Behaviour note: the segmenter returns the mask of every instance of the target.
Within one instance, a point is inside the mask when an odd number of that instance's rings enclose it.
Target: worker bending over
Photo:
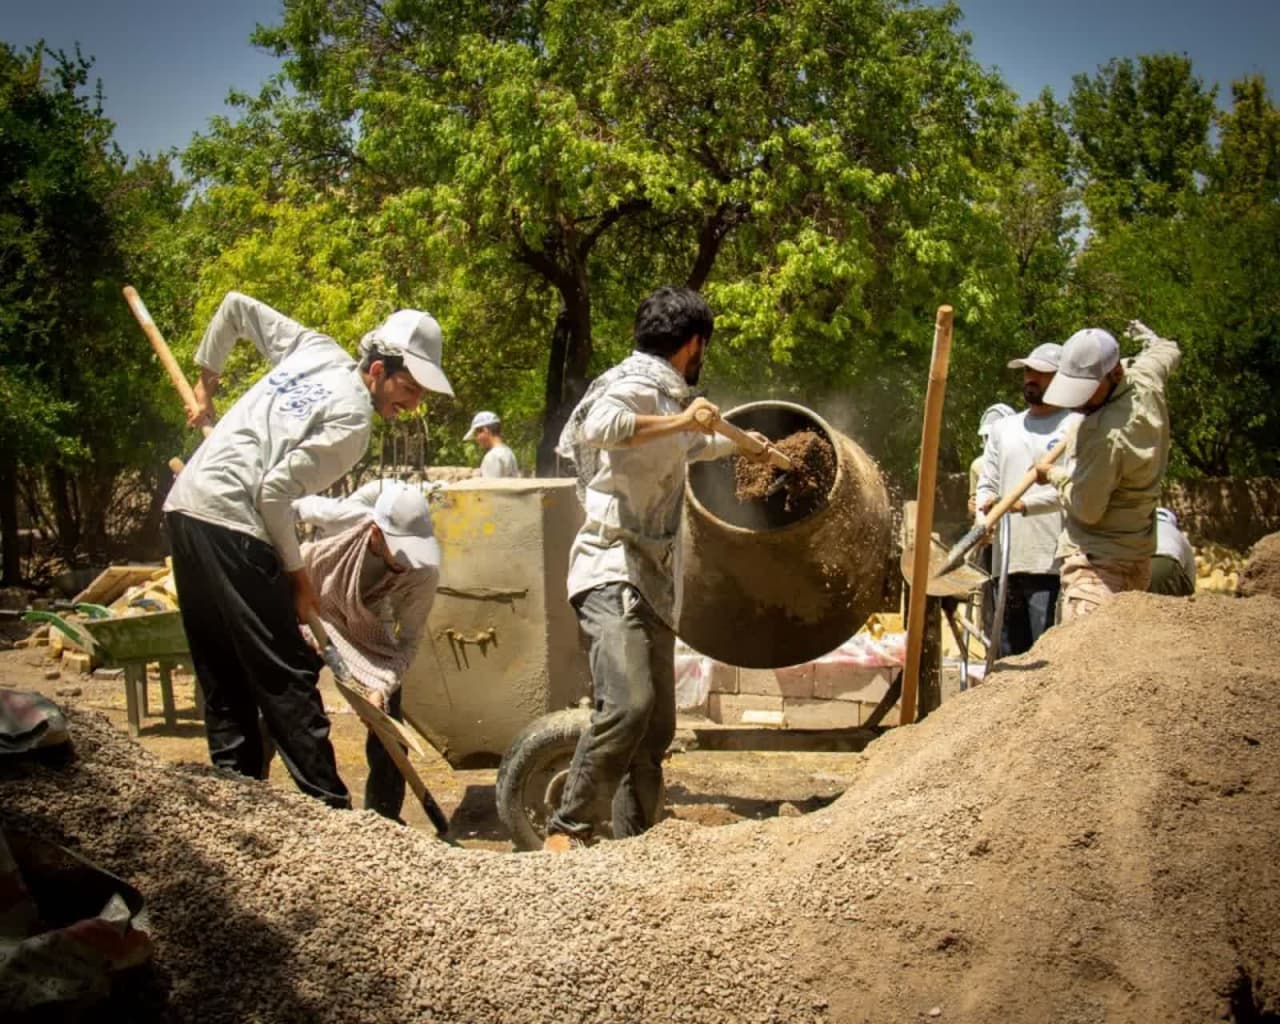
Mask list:
[[[401,684],[423,637],[439,580],[440,553],[425,497],[420,490],[393,480],[374,480],[344,499],[308,495],[294,504],[299,522],[315,527],[317,540],[302,547],[303,560],[317,590],[321,616],[336,647],[372,702],[400,722],[401,718]],[[378,737],[371,730],[366,741],[368,772],[363,806],[393,820],[400,820],[406,782]]]
[[[718,411],[708,400],[692,397],[712,331],[713,315],[701,295],[687,288],[664,287],[644,300],[635,317],[633,354],[595,380],[564,426],[557,452],[575,463],[585,520],[569,553],[568,594],[589,641],[594,704],[591,722],[577,746],[559,804],[549,819],[545,850],[562,851],[591,838],[596,796],[611,797],[614,838],[638,835],[656,822],[662,790],[662,760],[675,729],[674,640],[682,586],[681,539],[686,462],[727,456],[736,450],[731,442],[711,436]]]
[[[1194,548],[1179,528],[1175,512],[1159,506],[1156,510],[1156,551],[1152,558],[1151,579],[1147,589],[1151,593],[1172,596],[1191,596],[1195,591],[1195,582],[1197,577]]]
[[[1181,356],[1176,343],[1159,337],[1138,321],[1130,323],[1129,336],[1143,341],[1143,351],[1126,365],[1120,361],[1117,341],[1106,331],[1091,327],[1075,333],[1064,345],[1059,370],[1044,396],[1045,403],[1078,410],[1085,415],[1066,454],[1072,467],[1038,465],[1038,480],[1057,487],[1066,516],[1058,548],[1061,566],[1063,622],[1089,613],[1118,592],[1147,589],[1156,547],[1155,510],[1169,455],[1170,433],[1165,387]]]
[[[301,790],[336,807],[350,807],[349,792],[338,775],[327,718],[316,686],[321,659],[303,638],[298,624],[320,608],[295,535],[293,501],[332,485],[365,454],[374,412],[388,420],[419,405],[426,389],[452,394],[440,365],[442,337],[435,319],[415,310],[400,310],[365,337],[359,364],[331,337],[308,329],[255,299],[233,292],[224,297],[194,357],[202,372],[195,388],[198,408],[188,413],[193,425],[212,420],[220,372],[237,339],[249,339],[272,366],[220,420],[178,477],[164,506],[182,617],[196,675],[204,697],[206,731],[212,763],[260,779],[267,766],[258,718]]]
[[[496,413],[489,411],[482,411],[475,414],[468,430],[464,437],[464,441],[474,441],[484,453],[479,470],[479,475],[483,478],[519,477],[518,465],[513,451],[503,440],[501,422]]]

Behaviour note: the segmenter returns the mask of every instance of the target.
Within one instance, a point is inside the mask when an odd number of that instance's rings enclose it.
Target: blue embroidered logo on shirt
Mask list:
[[[276,409],[284,414],[301,419],[309,416],[313,408],[331,394],[330,389],[318,382],[304,380],[302,374],[293,374],[283,371],[276,371],[268,376],[268,384],[273,395],[282,396],[282,400],[276,405]]]

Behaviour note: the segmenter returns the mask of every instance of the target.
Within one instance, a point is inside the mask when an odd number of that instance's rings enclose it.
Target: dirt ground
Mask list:
[[[1280,666],[1280,599],[1122,595],[1088,618],[1055,629],[979,687],[957,696],[919,725],[893,729],[825,781],[845,794],[811,813],[709,828],[669,819],[643,837],[552,856],[454,848],[366,813],[335,812],[290,791],[158,760],[93,711],[72,714],[78,757],[69,764],[0,764],[0,823],[77,846],[147,894],[156,949],[151,967],[116,994],[111,1020],[586,1022],[1042,1022],[1074,1024],[1277,1020],[1280,1013]],[[722,797],[690,770],[689,790]],[[746,777],[765,761],[736,764]]]
[[[668,814],[708,826],[812,811],[831,802],[846,788],[856,771],[858,756],[850,753],[732,752],[684,750],[673,754],[667,764]],[[495,770],[455,771],[440,757],[425,762],[415,756],[415,765],[431,793],[451,820],[450,838],[465,847],[503,851],[513,849],[507,831],[495,812],[494,796]],[[93,675],[60,674],[56,679],[45,678],[53,663],[38,649],[0,651],[0,686],[39,691],[68,709],[98,711],[122,732],[127,730],[123,679],[101,671]],[[138,740],[142,747],[168,763],[208,764],[203,728],[195,709],[194,678],[179,672],[173,679],[178,725],[169,729],[160,716],[160,686],[154,677],[149,686],[150,717],[145,719]],[[333,687],[326,669],[320,679],[341,774],[360,808],[367,771],[365,756],[366,730]],[[409,826],[434,834],[434,830],[409,793],[403,814]],[[282,791],[294,791],[296,787],[277,758],[272,765],[269,784]]]

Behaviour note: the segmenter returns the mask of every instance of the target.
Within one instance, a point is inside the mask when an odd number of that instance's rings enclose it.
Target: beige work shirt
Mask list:
[[[1072,463],[1071,470],[1056,466],[1049,471],[1049,482],[1059,490],[1066,517],[1056,554],[1064,559],[1081,553],[1094,560],[1133,561],[1150,559],[1156,550],[1155,512],[1169,455],[1170,433],[1165,387],[1181,356],[1174,341],[1155,338],[1126,367],[1126,374],[1105,405],[1085,417],[1066,456]]]

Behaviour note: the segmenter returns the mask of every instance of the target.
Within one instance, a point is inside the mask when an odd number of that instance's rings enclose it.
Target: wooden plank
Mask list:
[[[130,587],[150,579],[158,567],[154,565],[133,565],[110,566],[91,582],[88,587],[73,599],[73,603],[86,602],[103,605],[109,605],[118,598]]]

